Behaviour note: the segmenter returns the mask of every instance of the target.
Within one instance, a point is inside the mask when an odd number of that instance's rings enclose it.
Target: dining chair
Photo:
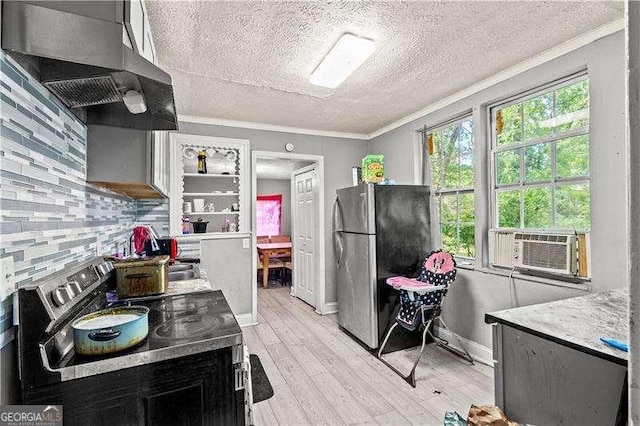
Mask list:
[[[284,263],[282,260],[276,259],[269,257],[269,273],[273,273],[276,274],[280,273],[280,277],[284,277]],[[261,283],[262,281],[263,259],[260,256],[256,250],[257,268],[256,266],[257,273],[257,277],[258,283]],[[281,278],[281,282],[284,280]]]

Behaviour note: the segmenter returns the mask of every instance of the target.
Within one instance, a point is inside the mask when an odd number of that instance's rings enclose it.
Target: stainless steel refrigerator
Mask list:
[[[432,249],[430,229],[429,187],[402,185],[387,186],[364,184],[338,190],[333,210],[333,244],[337,273],[338,319],[340,326],[371,349],[378,348],[384,334],[397,313],[399,292],[386,284],[386,278],[393,276],[417,276],[423,259]],[[416,345],[420,340],[421,334],[402,331],[393,334],[384,351],[389,352]]]

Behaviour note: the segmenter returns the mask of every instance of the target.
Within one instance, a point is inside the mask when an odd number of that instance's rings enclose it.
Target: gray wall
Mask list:
[[[474,115],[477,168],[476,177],[476,222],[479,226],[475,238],[482,243],[486,254],[486,237],[489,191],[487,168],[487,152],[486,109],[487,105],[548,83],[586,68],[590,78],[591,136],[591,204],[592,226],[591,240],[592,260],[592,284],[595,292],[624,286],[627,281],[627,267],[626,254],[628,227],[622,216],[627,207],[625,163],[625,49],[623,32],[618,32],[482,91],[369,141],[369,152],[385,154],[385,175],[401,183],[413,183],[415,170],[413,163],[417,129],[433,126],[472,109]],[[509,308],[511,304],[509,294],[518,306],[583,295],[583,291],[557,287],[516,279],[512,287],[507,277],[486,273],[486,259],[476,264],[477,270],[461,270],[458,279],[447,296],[444,317],[453,332],[488,347],[491,343],[491,328],[483,323],[483,313]]]
[[[629,104],[628,141],[629,159],[627,168],[630,175],[630,207],[628,216],[630,236],[630,347],[637,349],[631,351],[629,357],[630,372],[629,377],[630,424],[640,424],[640,350],[636,350],[640,347],[640,229],[637,223],[637,219],[640,215],[640,2],[628,1],[628,31],[629,65],[628,98]]]
[[[282,206],[281,235],[291,235],[291,212],[292,208],[291,203],[291,180],[261,179],[257,179],[257,195],[273,195],[282,194]]]
[[[331,210],[337,189],[351,185],[351,168],[360,164],[361,158],[367,154],[367,142],[360,140],[319,136],[303,135],[279,132],[181,122],[180,127],[180,133],[247,139],[251,141],[251,150],[284,152],[284,146],[288,141],[295,145],[295,153],[323,155],[325,167],[325,254],[326,288],[325,298],[326,302],[336,301],[335,270],[331,240]]]
[[[242,239],[237,234],[232,238],[201,239],[201,258],[203,267],[206,268],[209,282],[214,290],[221,289],[235,316],[252,314],[252,285],[256,285],[256,275],[252,268],[252,255],[254,251],[249,248],[244,248],[243,239],[250,240],[250,234],[243,234]]]

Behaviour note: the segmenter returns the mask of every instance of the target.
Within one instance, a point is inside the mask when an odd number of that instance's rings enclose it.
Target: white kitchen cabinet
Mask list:
[[[170,140],[168,131],[151,131],[150,143],[151,159],[150,163],[151,167],[150,173],[151,183],[160,193],[168,197],[170,190],[170,174],[169,170],[170,160],[170,151],[169,146]]]
[[[155,47],[153,41],[152,32],[149,23],[145,2],[144,0],[127,0],[124,4],[125,11],[124,15],[125,27],[128,33],[132,48],[141,55],[151,62],[156,63]]]
[[[250,231],[249,219],[251,203],[249,197],[249,154],[250,144],[248,140],[170,133],[171,163],[170,220],[170,233],[174,236],[183,235],[182,228],[183,217],[188,217],[191,223],[198,221],[208,222],[205,233],[194,234],[192,224],[189,232],[195,236],[204,236],[223,233],[241,233]],[[198,173],[198,154],[202,151],[206,152],[207,173]],[[197,209],[194,200],[204,200],[204,204],[209,207],[204,210]],[[187,202],[191,211],[185,211],[184,206]],[[225,224],[229,225],[228,232],[226,229]]]

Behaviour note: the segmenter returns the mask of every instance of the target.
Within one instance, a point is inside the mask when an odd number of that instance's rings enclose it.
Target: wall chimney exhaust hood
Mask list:
[[[2,1],[2,49],[27,55],[36,62],[39,80],[79,117],[86,117],[87,124],[97,124],[145,130],[177,130],[177,120],[171,76],[133,50],[122,43],[125,32],[125,2],[119,0],[98,2],[86,1],[52,2],[48,1]],[[131,113],[124,101],[127,91],[141,95],[135,99],[137,113]],[[88,13],[93,8],[103,8],[113,12],[108,19],[100,19]],[[126,102],[131,106],[131,93]]]

